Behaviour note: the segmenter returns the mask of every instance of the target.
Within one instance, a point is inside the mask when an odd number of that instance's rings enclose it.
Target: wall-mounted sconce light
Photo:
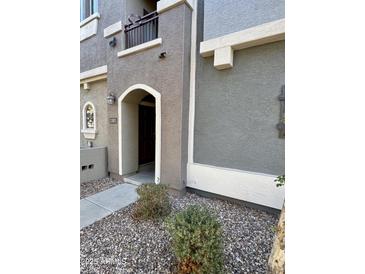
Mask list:
[[[116,99],[113,93],[108,93],[110,94],[106,97],[107,103],[107,104],[112,105],[114,104]]]
[[[116,38],[114,37],[113,36],[112,40],[109,41],[109,46],[111,47],[115,47],[117,42]]]
[[[160,59],[162,59],[166,57],[166,51],[162,52],[161,52],[159,56]]]

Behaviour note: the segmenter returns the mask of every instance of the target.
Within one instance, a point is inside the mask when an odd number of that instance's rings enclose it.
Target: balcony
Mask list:
[[[125,35],[125,50],[153,40],[158,37],[158,15],[156,11],[154,11],[134,21],[133,18],[129,18],[130,24],[125,25],[124,29]]]
[[[122,39],[122,50],[117,53],[118,57],[124,57],[133,54],[155,47],[162,45],[162,36],[165,36],[162,32],[166,31],[166,24],[174,24],[175,18],[173,17],[169,18],[168,15],[169,11],[181,5],[185,5],[192,10],[191,2],[192,0],[133,0],[134,5],[132,5],[132,1],[127,2],[127,14],[129,14],[127,24],[124,24],[124,31]],[[143,9],[143,16],[140,15]],[[139,6],[137,10],[135,6]],[[147,12],[152,10],[154,12]],[[164,24],[160,26],[159,24]]]

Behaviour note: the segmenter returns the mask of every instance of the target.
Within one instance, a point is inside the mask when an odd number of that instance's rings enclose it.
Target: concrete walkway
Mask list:
[[[124,178],[124,182],[139,186],[139,185],[151,183],[154,183],[155,179],[155,167],[154,162],[153,164],[149,164],[142,166],[139,167],[139,169],[138,173],[134,174]]]
[[[128,177],[124,178],[124,182],[132,184],[138,186],[144,184],[153,183],[155,179],[154,171],[142,171],[138,173]]]
[[[97,221],[124,207],[125,207],[134,202],[138,199],[138,195],[136,191],[137,186],[125,183],[111,188],[80,200],[80,229],[92,224]]]

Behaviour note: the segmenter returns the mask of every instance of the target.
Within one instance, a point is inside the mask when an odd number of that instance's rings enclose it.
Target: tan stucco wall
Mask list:
[[[85,103],[89,101],[93,103],[95,107],[96,117],[96,129],[97,133],[95,139],[89,141],[93,141],[93,146],[107,146],[107,136],[108,132],[107,123],[107,105],[106,101],[107,91],[107,81],[105,80],[96,82],[90,83],[90,90],[84,90],[82,85],[80,85],[80,146],[83,147],[87,145],[87,140],[81,132],[83,125],[83,115],[82,113]]]

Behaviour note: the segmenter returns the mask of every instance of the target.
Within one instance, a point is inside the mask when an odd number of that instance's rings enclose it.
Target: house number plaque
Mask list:
[[[276,126],[279,132],[279,138],[285,138],[285,85],[283,85],[281,89],[281,93],[278,97],[278,99],[280,103],[280,113],[279,122]]]
[[[117,124],[117,118],[109,118],[109,123],[112,124]]]

